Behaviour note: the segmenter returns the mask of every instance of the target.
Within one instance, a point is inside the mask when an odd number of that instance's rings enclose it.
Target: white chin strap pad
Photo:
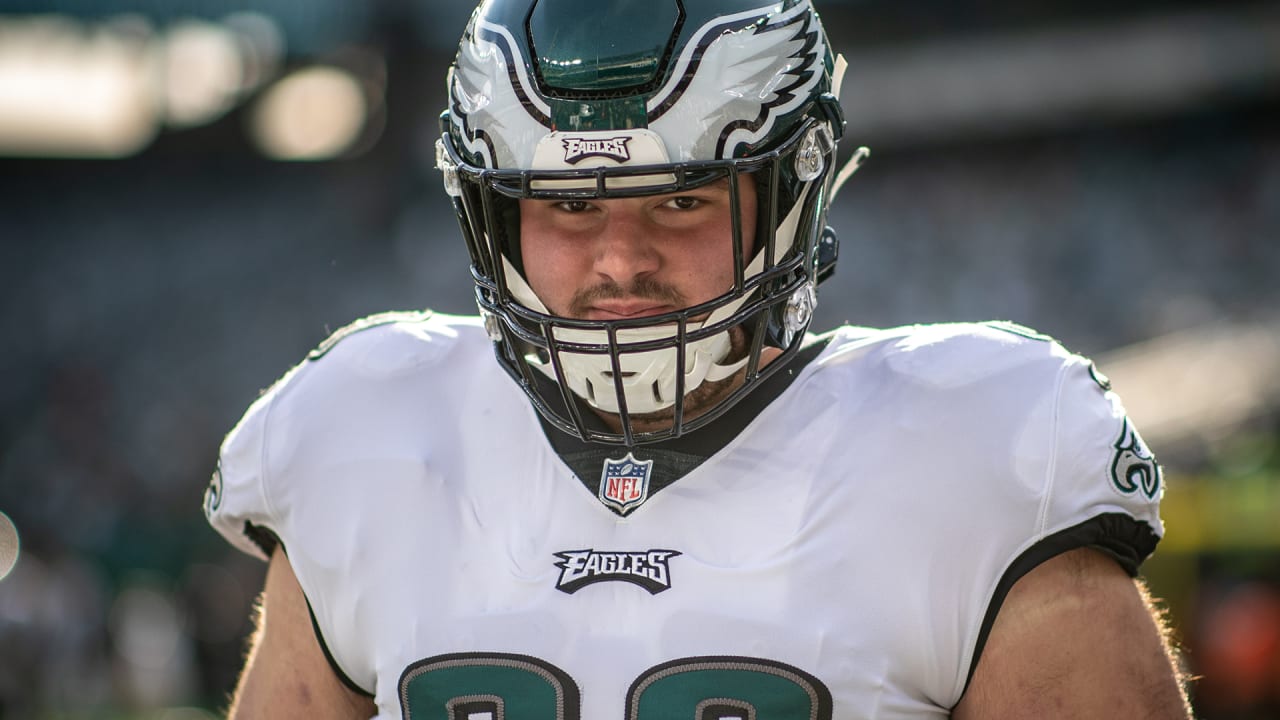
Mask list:
[[[619,345],[652,341],[670,340],[671,347],[642,351],[622,351],[617,355],[622,373],[622,386],[628,413],[648,413],[672,407],[676,400],[676,379],[678,326],[674,323],[659,326],[619,329],[616,334]],[[621,410],[615,386],[612,359],[608,352],[582,352],[564,350],[557,353],[568,387],[595,409],[616,414]],[[728,330],[686,344],[683,391],[687,394],[707,380],[716,381],[729,377],[745,365],[746,358],[727,364],[720,363],[732,349]],[[517,271],[504,256],[503,261],[507,284],[518,302],[538,312],[550,313]],[[554,328],[554,338],[560,342],[608,347],[609,341],[607,330]],[[730,316],[747,298],[741,298],[716,311],[702,321],[687,323],[687,331],[693,332]],[[524,359],[552,379],[557,379],[552,363],[531,355]]]
[[[621,384],[629,413],[648,413],[674,406],[677,396],[677,347],[618,353],[618,363],[622,373]],[[611,357],[606,353],[560,352],[559,357],[569,388],[596,409],[612,413],[620,412]],[[730,376],[745,364],[745,359],[726,365],[719,363],[730,352],[731,342],[727,331],[687,344],[685,353],[684,390],[686,394],[708,380],[719,380]],[[618,342],[622,344],[675,338],[677,325],[666,325],[646,328],[621,329],[617,333]],[[554,332],[558,341],[596,344],[607,343],[606,331],[557,328]],[[537,363],[536,367],[554,378],[554,369],[547,363]]]

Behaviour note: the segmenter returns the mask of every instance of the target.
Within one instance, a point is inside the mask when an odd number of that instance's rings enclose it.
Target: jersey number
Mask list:
[[[625,720],[832,720],[832,697],[824,684],[812,675],[783,663],[751,658],[727,657],[694,657],[668,662],[648,670],[632,683],[626,699]],[[401,676],[399,688],[403,718],[410,720],[580,720],[580,695],[576,683],[564,671],[544,661],[523,655],[484,653],[440,655],[413,663]]]

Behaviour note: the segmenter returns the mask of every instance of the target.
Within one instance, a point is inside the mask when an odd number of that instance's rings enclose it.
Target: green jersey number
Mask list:
[[[832,697],[824,684],[812,675],[786,664],[761,659],[717,656],[687,658],[665,663],[648,670],[632,683],[626,701],[625,720],[832,720]],[[415,720],[580,720],[580,693],[571,676],[545,661],[521,655],[489,653],[467,653],[437,656],[414,663],[402,674],[399,686],[403,718]]]

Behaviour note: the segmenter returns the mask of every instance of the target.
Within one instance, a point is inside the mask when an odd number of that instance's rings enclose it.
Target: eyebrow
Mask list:
[[[730,184],[729,177],[725,176],[705,184],[689,187],[662,194],[677,195],[686,192],[714,189],[719,190],[728,190]]]
[[[629,197],[653,197],[664,196],[677,197],[692,192],[712,190],[722,190],[729,193],[730,183],[730,176],[723,176],[706,184],[665,192],[634,196]],[[519,202],[537,202],[547,204],[555,204],[571,200],[579,200],[585,202],[595,202],[611,198],[591,197],[556,198],[527,198],[521,197]]]

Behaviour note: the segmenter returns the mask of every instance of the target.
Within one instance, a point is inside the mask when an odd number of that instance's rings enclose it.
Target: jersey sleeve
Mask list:
[[[1158,509],[1164,490],[1162,469],[1125,411],[1122,402],[1090,360],[1071,354],[1062,367],[1051,424],[1054,428],[1047,478],[1044,535],[1039,552],[1051,554],[1078,546],[1092,546],[1113,556],[1133,576],[1164,533]]]
[[[450,332],[446,320],[431,325],[436,342],[423,342],[432,336],[426,328],[438,317],[429,311],[410,313],[387,313],[365,317],[336,331],[256,400],[222,443],[218,462],[204,500],[204,510],[209,523],[238,549],[266,560],[278,542],[299,540],[290,535],[299,494],[326,495],[323,489],[311,486],[307,473],[298,471],[303,456],[321,454],[341,443],[331,432],[333,422],[325,417],[339,407],[350,408],[349,399],[359,394],[350,386],[364,378],[392,375],[427,364],[444,351],[439,339]],[[312,507],[322,503],[312,499],[303,503]]]
[[[1022,476],[1029,486],[1040,486],[1039,516],[1031,524],[1033,531],[1023,542],[1010,545],[1003,570],[988,598],[963,687],[970,681],[1002,603],[1017,580],[1048,559],[1073,549],[1092,547],[1113,557],[1131,576],[1137,576],[1141,563],[1151,554],[1165,531],[1158,512],[1165,485],[1162,470],[1150,449],[1146,446],[1109,382],[1088,359],[1071,353],[1050,340],[1050,355],[1057,363],[1055,388],[1037,405],[1027,426],[1031,428]]]
[[[465,394],[469,380],[450,373],[451,383],[441,382],[438,368],[446,362],[469,368],[470,358],[493,350],[478,321],[421,312],[374,315],[337,331],[254,402],[223,442],[216,471],[205,497],[204,510],[211,525],[238,549],[265,560],[280,545],[307,600],[317,638],[337,676],[353,690],[371,696],[378,677],[372,648],[365,642],[373,621],[357,612],[368,600],[374,584],[351,581],[390,560],[370,555],[375,551],[361,536],[383,519],[384,499],[414,488],[432,439],[451,427],[452,417],[423,411],[438,406],[441,396]]]
[[[283,380],[255,401],[222,443],[217,464],[204,499],[204,512],[211,526],[238,549],[264,560],[268,559],[277,541],[274,534],[277,524],[264,483],[268,423],[278,390],[285,380]]]

